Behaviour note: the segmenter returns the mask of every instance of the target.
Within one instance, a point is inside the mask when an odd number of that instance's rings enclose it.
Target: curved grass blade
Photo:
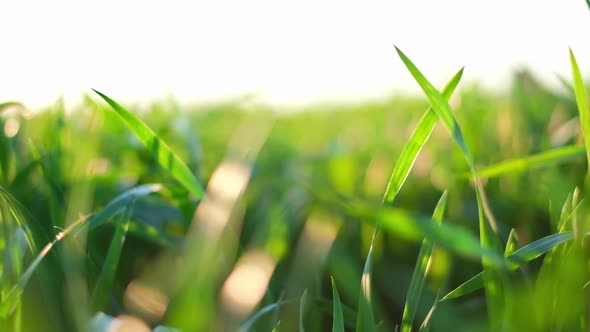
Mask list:
[[[413,273],[409,288],[407,293],[405,305],[402,318],[402,331],[411,331],[412,325],[426,276],[427,268],[431,262],[434,243],[426,239],[422,243],[418,256],[415,269]],[[446,207],[447,197],[447,192],[445,191],[441,197],[434,211],[432,219],[437,223],[440,224]]]
[[[77,221],[73,223],[63,231],[57,234],[55,238],[45,246],[21,276],[17,284],[13,286],[6,296],[0,304],[0,317],[5,317],[13,311],[18,303],[26,285],[33,273],[39,265],[44,257],[47,255],[54,245],[74,230],[77,229],[85,223],[86,218],[82,217]]]
[[[373,247],[377,232],[374,232],[372,238],[363,271],[361,282],[361,287],[359,297],[359,304],[357,318],[357,331],[376,331],[371,300],[371,277],[372,259]]]
[[[147,149],[149,149],[153,156],[161,166],[171,174],[182,185],[199,199],[204,196],[204,192],[203,188],[187,166],[180,159],[163,140],[162,140],[142,121],[132,113],[110,98],[98,91],[93,89],[96,93],[106,101],[115,111],[120,118],[126,125],[138,138]]]
[[[333,323],[332,332],[345,332],[344,326],[344,322],[342,306],[339,294],[333,277],[331,277],[331,281],[333,294]]]
[[[102,309],[108,302],[111,292],[113,283],[119,262],[128,228],[131,208],[126,210],[126,213],[122,214],[121,219],[117,224],[116,229],[109,247],[102,271],[99,276],[94,290],[93,297],[94,309]]]
[[[547,252],[553,248],[559,245],[572,240],[574,237],[572,232],[565,232],[550,235],[522,247],[506,257],[510,269],[515,269]],[[441,301],[447,300],[460,297],[479,289],[484,286],[484,277],[487,272],[484,271],[478,274],[453,290],[443,297]],[[587,237],[590,233],[586,233]]]
[[[418,155],[426,142],[429,138],[438,119],[436,112],[430,106],[424,114],[415,128],[410,138],[405,145],[395,166],[385,192],[383,202],[387,204],[392,204],[408,176],[413,165],[416,160]],[[442,93],[444,98],[448,100],[456,88],[463,74],[463,69],[460,69],[445,87]]]
[[[574,89],[577,104],[584,142],[586,149],[589,171],[590,175],[590,110],[584,85],[580,71],[575,57],[570,47],[569,51],[573,77]]]
[[[485,178],[491,178],[514,172],[519,172],[535,168],[548,166],[561,163],[584,154],[585,154],[585,147],[576,145],[571,145],[542,152],[541,153],[525,157],[507,160],[491,166],[478,170],[478,176]]]

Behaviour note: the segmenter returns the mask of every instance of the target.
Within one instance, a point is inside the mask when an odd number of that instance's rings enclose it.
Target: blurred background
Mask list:
[[[40,249],[82,214],[101,211],[113,201],[127,204],[124,214],[88,233],[88,238],[71,236],[75,251],[56,245],[23,292],[22,310],[11,316],[0,310],[0,329],[23,325],[22,331],[74,331],[99,311],[111,316],[136,315],[152,328],[160,323],[188,331],[238,325],[265,305],[279,307],[252,324],[252,330],[270,330],[279,323],[293,328],[299,324],[299,300],[306,289],[311,300],[306,323],[309,330],[326,330],[332,323],[330,277],[334,277],[344,303],[348,331],[355,326],[361,278],[375,222],[391,172],[428,103],[393,49],[396,44],[439,89],[464,65],[466,70],[450,103],[478,168],[571,145],[577,152],[533,169],[520,169],[484,180],[491,207],[499,221],[502,242],[513,227],[519,247],[556,231],[566,217],[588,212],[582,205],[587,168],[572,83],[568,46],[574,50],[587,83],[590,78],[590,13],[584,0],[458,1],[301,1],[283,4],[275,1],[166,1],[2,1],[0,10],[0,184],[4,189],[1,204],[23,212],[2,231],[6,263],[0,284],[4,297],[39,251],[28,248],[21,234],[33,226],[38,237],[31,241]],[[463,154],[440,124],[419,156],[394,206],[429,217],[444,191],[449,191],[445,221],[478,236],[478,209]],[[560,265],[546,268],[556,275],[537,288],[527,283],[537,276],[540,263],[533,262],[522,275],[510,275],[520,288],[510,294],[511,306],[505,308],[509,322],[527,330],[577,327],[585,305],[579,288],[589,279],[563,280]],[[382,232],[375,240],[372,277],[374,316],[382,331],[391,331],[400,321],[420,244],[394,232]],[[155,157],[159,150],[137,139],[138,129],[123,120],[89,88],[106,93],[139,117],[176,153],[215,201],[198,200]],[[439,291],[447,292],[482,270],[481,261],[453,254],[437,246],[416,314],[416,323],[424,320]],[[434,330],[486,330],[489,310],[483,290],[460,299],[441,303],[433,320]],[[232,296],[255,287],[247,281],[232,285],[232,273],[253,262],[262,264],[263,284],[242,310]],[[161,193],[121,201],[119,196],[148,183],[161,183]],[[210,240],[198,224],[224,217],[228,231]],[[129,225],[118,256],[108,257],[123,220]],[[358,218],[346,204],[358,202],[374,208],[369,218]],[[112,285],[101,285],[103,267],[112,264]],[[156,311],[141,307],[151,292]],[[182,252],[186,243],[206,249]],[[96,289],[107,291],[96,299]],[[584,271],[582,262],[572,271]],[[69,266],[67,259],[80,260]]]
[[[19,100],[34,108],[50,105],[62,94],[67,105],[79,103],[83,94],[93,87],[126,102],[145,102],[159,97],[172,95],[184,103],[253,95],[263,102],[283,106],[296,106],[322,101],[357,101],[369,97],[383,98],[398,92],[416,93],[418,88],[394,53],[394,44],[406,52],[433,83],[443,85],[461,66],[466,66],[464,82],[479,82],[488,88],[505,89],[515,68],[529,67],[545,81],[556,86],[554,73],[569,74],[567,47],[571,46],[581,59],[590,57],[588,9],[583,0],[552,1],[548,0],[501,0],[492,2],[459,0],[373,1],[312,1],[282,2],[259,0],[245,2],[235,1],[120,1],[108,0],[99,2],[59,0],[50,2],[25,0],[21,1],[3,1],[0,7],[3,17],[0,23],[0,100]]]

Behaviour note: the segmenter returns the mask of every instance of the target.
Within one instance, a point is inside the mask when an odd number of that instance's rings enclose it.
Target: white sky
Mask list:
[[[490,87],[501,87],[507,83],[511,70],[526,63],[550,82],[556,82],[552,73],[558,72],[570,77],[568,46],[572,47],[587,79],[590,83],[590,13],[584,0],[481,0],[297,1],[127,1],[104,0],[100,1],[60,0],[47,1],[3,0],[0,5],[0,101],[20,100],[32,107],[51,104],[63,93],[68,103],[75,103],[83,93],[95,88],[118,100],[128,102],[161,98],[171,93],[182,101],[209,100],[255,93],[261,101],[284,105],[295,105],[328,100],[358,100],[368,97],[385,96],[396,91],[416,92],[418,88],[395,53],[393,43],[401,48],[434,84],[442,85],[462,66],[466,66],[464,81],[478,80]]]

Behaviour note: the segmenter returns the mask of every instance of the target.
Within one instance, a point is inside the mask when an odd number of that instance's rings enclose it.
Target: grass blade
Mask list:
[[[373,247],[377,232],[374,231],[365,263],[361,280],[361,287],[359,297],[359,304],[357,318],[357,331],[376,331],[371,300],[371,275],[372,259]]]
[[[301,297],[300,301],[299,320],[299,332],[305,332],[304,323],[304,319],[307,302],[307,289],[306,289]]]
[[[383,203],[391,205],[399,192],[409,174],[412,167],[425,143],[429,138],[435,125],[438,120],[438,116],[433,109],[429,107],[416,126],[410,138],[405,145],[395,166],[385,191]],[[442,93],[445,99],[449,99],[456,88],[463,74],[463,69],[460,69],[445,87]]]
[[[485,178],[491,178],[510,173],[524,171],[530,169],[558,164],[584,154],[586,149],[583,146],[571,145],[546,151],[530,156],[503,161],[497,164],[478,170],[478,176]]]
[[[79,232],[84,226],[88,225],[91,230],[105,223],[112,218],[124,211],[126,206],[133,200],[160,190],[162,187],[158,184],[146,184],[131,189],[118,196],[99,212],[91,217],[83,216],[62,231],[57,234],[54,239],[43,248],[22,275],[17,284],[13,286],[8,295],[4,298],[0,304],[0,317],[5,317],[13,311],[24,289],[33,273],[37,268],[43,259],[55,245],[68,235],[74,231]]]
[[[426,217],[410,213],[404,210],[395,208],[384,208],[379,210],[367,205],[351,203],[347,210],[350,214],[363,220],[372,221],[376,222],[382,230],[386,231],[409,240],[418,241],[422,241],[425,237],[441,246],[446,248],[462,256],[466,257],[480,259],[482,256],[488,259],[497,267],[502,267],[506,264],[503,257],[499,254],[487,247],[483,247],[477,239],[469,232],[453,224],[444,222],[439,225],[435,224],[430,217]]]
[[[459,146],[470,168],[474,168],[474,163],[468,148],[464,140],[463,135],[457,122],[452,114],[451,108],[446,100],[426,78],[403,52],[399,48],[395,47],[398,54],[412,75],[423,90],[432,108],[450,133],[452,137]]]
[[[515,251],[506,257],[510,269],[515,269],[547,252],[553,248],[559,245],[574,239],[573,232],[565,232],[553,234],[533,242]],[[443,297],[441,301],[460,297],[479,289],[484,286],[484,278],[486,273],[485,271],[478,274],[453,290]],[[586,233],[586,237],[590,235],[590,233]]]
[[[501,246],[497,224],[489,206],[485,191],[476,171],[473,158],[464,140],[462,133],[458,124],[452,113],[451,107],[445,99],[426,78],[403,52],[396,47],[396,51],[405,65],[424,92],[431,106],[434,110],[451,135],[453,139],[460,148],[473,176],[476,191],[479,219],[480,238],[481,246],[485,248],[490,248],[497,253],[501,252]],[[501,319],[495,313],[501,309],[503,298],[503,287],[504,282],[500,274],[494,271],[495,263],[485,256],[482,256],[482,263],[484,270],[489,272],[485,277],[486,291],[488,306],[490,313],[492,325],[492,329],[501,323]]]
[[[339,295],[334,278],[331,277],[332,288],[333,292],[333,325],[332,332],[345,332],[344,326],[344,322],[342,306]]]
[[[572,70],[573,79],[575,95],[578,108],[583,138],[586,149],[589,171],[590,173],[590,111],[586,93],[583,81],[577,62],[572,50],[571,47],[569,51]]]
[[[133,132],[147,149],[149,149],[153,156],[161,166],[166,170],[181,184],[194,195],[198,198],[204,197],[204,190],[196,178],[189,169],[171,149],[166,143],[162,140],[141,120],[132,113],[110,98],[96,90],[93,90],[109,104],[115,111],[128,128]]]
[[[112,287],[122,251],[129,224],[129,220],[131,208],[126,210],[127,213],[123,213],[120,222],[117,223],[116,229],[104,263],[102,271],[97,280],[93,295],[93,300],[95,309],[102,309],[106,305],[111,294]]]
[[[402,331],[411,331],[411,329],[415,314],[422,291],[423,286],[426,276],[427,268],[431,261],[432,257],[432,253],[434,246],[434,242],[424,239],[417,260],[416,265],[406,297],[406,301],[402,318]],[[445,191],[439,200],[437,205],[433,214],[433,220],[440,224],[446,207],[447,197],[447,192]]]
[[[300,299],[294,298],[296,299],[285,300],[270,304],[264,307],[259,310],[242,324],[238,330],[238,332],[245,332],[250,331],[251,327],[263,316],[275,310],[277,310],[282,306],[288,304],[295,303]]]
[[[110,220],[110,219],[126,210],[127,206],[140,197],[146,196],[159,191],[163,188],[160,184],[145,184],[133,188],[125,192],[118,196],[110,202],[99,212],[92,216],[91,220],[89,222],[89,230],[95,229]]]
[[[438,293],[432,306],[424,320],[419,329],[419,332],[428,332],[430,329],[430,327],[434,313],[438,307],[439,297],[440,293],[439,295]]]

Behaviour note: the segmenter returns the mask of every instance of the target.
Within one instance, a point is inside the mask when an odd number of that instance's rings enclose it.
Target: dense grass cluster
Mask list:
[[[89,94],[80,108],[67,111],[60,103],[46,110],[31,113],[15,102],[0,105],[0,331],[106,331],[109,324],[135,324],[132,330],[233,331],[315,331],[506,330],[580,331],[588,329],[590,267],[586,239],[589,211],[585,198],[590,124],[587,96],[572,53],[573,79],[564,78],[561,91],[548,90],[527,71],[515,73],[509,95],[495,95],[473,86],[459,87],[462,70],[442,89],[436,90],[400,50],[399,56],[425,93],[426,99],[395,96],[388,100],[349,105],[326,105],[287,114],[242,100],[185,110],[169,99],[140,110],[121,105],[99,92]]]

